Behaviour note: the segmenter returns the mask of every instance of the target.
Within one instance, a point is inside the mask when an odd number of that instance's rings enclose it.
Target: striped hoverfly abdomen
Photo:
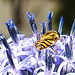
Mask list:
[[[59,33],[57,31],[51,30],[53,31],[50,31],[44,34],[41,39],[37,42],[36,41],[36,45],[35,45],[38,50],[41,50],[54,45],[56,41],[60,38]]]

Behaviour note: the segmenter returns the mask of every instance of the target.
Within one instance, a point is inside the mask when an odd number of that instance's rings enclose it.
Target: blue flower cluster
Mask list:
[[[42,75],[40,74],[45,75],[75,75],[75,20],[74,20],[71,30],[70,35],[66,35],[62,34],[63,26],[63,17],[60,18],[59,26],[58,31],[58,32],[60,35],[60,40],[57,40],[57,41],[53,47],[51,48],[50,46],[40,51],[36,49],[35,42],[39,41],[46,32],[47,31],[49,31],[52,30],[52,18],[54,13],[48,12],[47,22],[42,22],[40,23],[42,27],[41,32],[40,34],[37,28],[37,24],[36,24],[34,19],[35,15],[36,14],[31,15],[29,11],[27,14],[27,16],[28,20],[32,30],[33,34],[30,38],[26,38],[25,39],[24,34],[20,34],[15,24],[12,19],[11,20],[10,18],[8,23],[5,23],[7,27],[8,31],[10,35],[10,36],[11,37],[6,40],[4,36],[1,33],[0,36],[0,75]],[[56,50],[59,53],[54,52],[52,49]],[[47,25],[47,30],[46,30],[46,23]]]

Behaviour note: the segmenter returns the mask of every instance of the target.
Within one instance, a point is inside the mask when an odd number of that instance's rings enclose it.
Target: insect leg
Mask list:
[[[33,46],[37,43],[35,42],[30,49],[27,50],[32,50]]]
[[[51,47],[52,50],[58,54],[58,52],[54,49]]]
[[[59,39],[62,43],[63,41],[63,39],[59,38],[58,41]]]
[[[56,55],[51,58],[53,59]]]
[[[54,44],[55,48],[56,51],[57,49],[57,44]]]

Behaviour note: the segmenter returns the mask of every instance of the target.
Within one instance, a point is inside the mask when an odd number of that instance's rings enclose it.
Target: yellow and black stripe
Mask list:
[[[52,44],[49,40],[45,40],[47,41],[40,42],[36,44],[36,48],[40,49],[38,50],[44,49],[52,45]]]
[[[50,46],[50,47],[54,46],[55,42],[59,39],[59,35],[58,32],[51,30],[53,31],[50,31],[44,34],[42,37],[35,45],[38,50],[41,50],[46,48]]]

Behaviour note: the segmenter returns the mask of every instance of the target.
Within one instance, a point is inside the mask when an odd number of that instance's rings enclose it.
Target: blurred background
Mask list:
[[[32,31],[29,24],[26,13],[29,12],[32,14],[35,13],[35,21],[37,25],[39,32],[41,31],[41,24],[40,26],[39,22],[41,23],[42,21],[46,22],[47,20],[47,16],[49,11],[54,12],[53,21],[52,20],[53,24],[53,26],[52,24],[54,30],[58,30],[58,28],[61,15],[62,16],[64,17],[64,21],[63,34],[66,33],[64,34],[69,34],[71,29],[71,27],[75,17],[75,0],[70,0],[72,1],[68,0],[0,0],[0,33],[2,33],[7,39],[9,36],[9,34],[5,24],[6,21],[7,23],[9,19],[13,19],[13,20],[17,27],[19,32],[25,34],[25,37],[30,37],[28,36],[32,34]]]

